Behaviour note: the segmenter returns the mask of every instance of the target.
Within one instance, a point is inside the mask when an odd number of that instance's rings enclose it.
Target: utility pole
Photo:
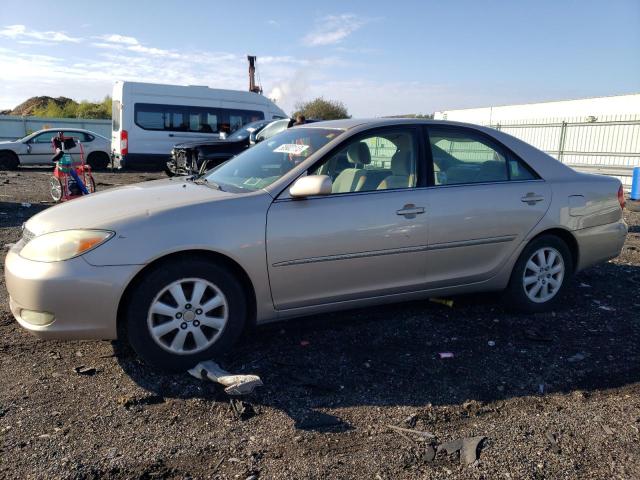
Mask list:
[[[251,56],[247,56],[249,64],[249,91],[252,92],[262,94],[262,89],[260,85],[256,85],[255,78],[255,65],[257,58],[256,56]]]

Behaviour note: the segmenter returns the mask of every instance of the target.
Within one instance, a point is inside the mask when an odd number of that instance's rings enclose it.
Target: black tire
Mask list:
[[[169,166],[169,163],[167,163],[164,168],[164,170],[165,174],[169,177],[173,177],[176,176],[175,167],[174,165],[173,168]]]
[[[626,201],[625,208],[630,211],[635,212],[640,212],[640,200],[636,201],[630,199]]]
[[[13,152],[0,152],[0,170],[13,170],[17,169],[19,165],[19,161],[18,157]]]
[[[92,152],[87,159],[87,164],[94,170],[105,170],[109,166],[110,162],[110,157],[107,153],[103,152]]]
[[[184,372],[202,361],[209,360],[230,350],[242,333],[247,322],[247,307],[246,294],[241,284],[232,273],[225,268],[212,262],[190,257],[182,257],[162,264],[146,273],[142,280],[130,292],[128,304],[125,309],[125,325],[128,341],[138,355],[149,364],[169,372]],[[166,287],[180,279],[202,279],[216,286],[226,296],[228,320],[219,333],[216,340],[206,349],[193,354],[184,353],[180,354],[171,352],[159,345],[152,335],[148,323],[149,310],[153,301]],[[171,342],[171,331],[167,342]],[[176,328],[175,336],[180,332]]]
[[[506,301],[509,306],[518,311],[533,313],[548,311],[556,307],[558,303],[561,299],[566,289],[566,285],[570,282],[574,270],[573,258],[569,249],[565,242],[560,238],[554,235],[546,234],[533,239],[525,248],[518,259],[513,269],[508,287],[505,291]],[[527,268],[527,263],[536,252],[544,248],[550,248],[555,250],[560,256],[564,265],[564,272],[558,288],[554,290],[554,295],[548,300],[538,303],[532,300],[527,294],[524,284],[525,269]],[[544,278],[540,281],[549,281]]]

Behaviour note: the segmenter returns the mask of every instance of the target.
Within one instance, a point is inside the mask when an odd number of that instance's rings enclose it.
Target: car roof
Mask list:
[[[392,118],[387,118],[381,117],[379,118],[354,118],[335,120],[321,121],[315,122],[309,125],[307,123],[296,127],[300,127],[319,128],[326,128],[348,130],[358,127],[376,127],[413,124],[438,125],[463,126],[470,127],[478,129],[483,127],[479,125],[467,123],[443,120],[422,119],[409,117],[401,118],[396,117]]]

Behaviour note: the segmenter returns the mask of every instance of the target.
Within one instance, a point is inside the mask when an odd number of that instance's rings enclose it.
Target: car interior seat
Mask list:
[[[347,161],[354,167],[343,169],[333,182],[332,193],[340,193],[360,191],[364,186],[366,179],[366,171],[363,166],[371,164],[371,155],[368,145],[364,142],[358,142],[350,146],[347,150]]]
[[[378,190],[401,188],[407,188],[413,186],[415,178],[413,164],[413,152],[411,146],[409,137],[406,137],[406,141],[396,143],[398,149],[393,155],[391,159],[391,175],[387,176],[377,187]],[[397,140],[405,140],[403,137]]]

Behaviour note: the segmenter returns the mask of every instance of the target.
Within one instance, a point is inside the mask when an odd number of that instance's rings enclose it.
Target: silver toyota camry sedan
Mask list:
[[[246,326],[310,314],[412,299],[485,291],[503,291],[503,298],[515,308],[535,312],[554,307],[575,272],[619,255],[628,230],[622,218],[624,199],[618,179],[579,173],[520,140],[490,128],[452,122],[397,119],[356,120],[352,119],[295,127],[269,139],[199,177],[160,180],[113,189],[47,209],[26,222],[22,238],[6,256],[5,272],[12,313],[23,327],[42,337],[64,339],[121,339],[129,342],[144,360],[163,369],[181,371],[230,348]]]

